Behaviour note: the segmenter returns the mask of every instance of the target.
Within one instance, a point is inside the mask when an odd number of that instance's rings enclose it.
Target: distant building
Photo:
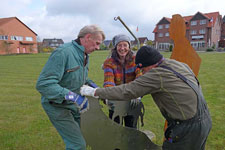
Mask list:
[[[148,39],[147,37],[139,37],[138,39],[140,43],[140,45],[145,45],[147,43]],[[135,41],[131,41],[131,45],[134,46],[136,46],[138,44],[137,40],[133,40]]]
[[[224,48],[225,46],[225,16],[224,16],[222,21],[221,32],[221,38],[219,42],[219,47],[220,47]]]
[[[55,38],[51,39],[43,39],[42,46],[44,48],[53,48],[54,49],[64,44],[63,40],[62,39],[58,39]]]
[[[220,39],[221,35],[221,31],[222,17],[219,13],[220,12],[205,13],[197,12],[195,15],[191,16],[184,16],[183,18],[185,22],[186,26],[186,37],[190,42],[193,47],[197,50],[203,50],[207,48],[207,47],[211,47],[213,46],[218,47],[218,43]],[[171,19],[172,18],[163,17],[156,25],[156,26],[153,32],[155,37],[155,47],[160,50],[162,50],[169,49],[169,45],[173,45],[173,42],[169,35],[169,30]]]
[[[36,53],[38,52],[37,47],[37,34],[33,31],[21,21],[16,17],[11,17],[9,18],[0,18],[0,55],[3,54],[10,54],[29,53]]]
[[[112,41],[113,40],[104,40],[103,43],[107,48],[109,48],[110,44]]]

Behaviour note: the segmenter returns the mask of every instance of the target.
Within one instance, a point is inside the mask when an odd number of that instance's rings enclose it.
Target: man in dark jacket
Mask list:
[[[88,70],[89,58],[88,54],[98,49],[105,37],[104,32],[98,26],[94,25],[89,25],[82,28],[79,33],[78,38],[69,43],[67,43],[53,51],[47,62],[44,67],[40,75],[36,85],[37,90],[41,93],[42,97],[41,98],[42,105],[50,120],[57,130],[63,139],[66,146],[66,150],[86,150],[86,144],[81,132],[80,127],[80,113],[88,109],[88,100],[83,96],[81,96],[79,90],[82,85],[87,84],[93,87],[97,87],[88,77]]]
[[[87,86],[83,86],[81,89],[81,95],[92,96],[97,98],[106,99],[128,100],[146,95],[151,94],[154,100],[164,117],[168,122],[168,127],[165,133],[165,140],[163,144],[163,150],[202,150],[205,148],[205,144],[212,125],[211,118],[198,81],[190,68],[186,64],[170,59],[165,59],[156,49],[143,45],[137,53],[135,62],[142,70],[144,75],[143,75],[129,83],[114,87],[100,88],[94,88]]]

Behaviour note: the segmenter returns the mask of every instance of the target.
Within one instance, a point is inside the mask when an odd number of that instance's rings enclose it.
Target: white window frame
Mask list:
[[[171,44],[169,43],[159,43],[158,45],[158,49],[161,50],[168,50]]]
[[[159,33],[158,37],[163,37],[163,33]]]
[[[206,46],[205,43],[206,45],[205,41],[194,41],[196,42],[191,42],[192,47],[197,48],[205,47]]]
[[[25,40],[28,41],[33,41],[33,38],[31,37],[25,37]]]
[[[169,28],[169,24],[167,24],[166,23],[165,28]]]
[[[206,19],[202,20],[200,20],[200,25],[202,25],[206,24]]]
[[[167,32],[166,34],[165,32],[165,37],[169,37],[169,32]]]
[[[159,25],[158,28],[159,29],[163,29],[163,25]]]
[[[23,41],[23,37],[21,36],[11,36],[11,40],[22,41]]]
[[[199,34],[205,34],[205,29],[200,29],[199,32]]]
[[[8,40],[8,36],[6,35],[0,35],[0,40]]]
[[[190,34],[193,35],[197,34],[197,30],[192,30],[191,29]]]
[[[193,26],[197,25],[197,21],[191,21],[191,26]]]

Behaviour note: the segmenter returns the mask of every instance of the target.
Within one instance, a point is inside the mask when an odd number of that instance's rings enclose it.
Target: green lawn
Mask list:
[[[49,56],[49,54],[31,54],[27,55],[0,56],[0,94],[1,92],[0,101],[0,150],[61,150],[65,148],[63,142],[53,126],[51,124],[41,106],[40,101],[40,95],[35,88],[36,81],[41,71]],[[207,150],[223,150],[225,143],[225,65],[225,53],[198,53],[202,59],[201,69],[198,77],[202,86],[203,92],[206,100],[207,100],[213,121],[213,127],[209,136],[206,147]],[[146,109],[144,123],[145,121],[145,126],[140,129],[153,131],[156,135],[154,142],[162,145],[164,120],[161,115],[158,109],[152,100],[150,96],[144,96],[143,101]],[[91,54],[90,59],[91,64],[90,65],[89,77],[100,86],[102,86],[103,80],[103,70],[100,68],[109,51],[98,51]],[[169,57],[171,53],[163,53],[164,57]],[[102,109],[106,110],[106,106]]]

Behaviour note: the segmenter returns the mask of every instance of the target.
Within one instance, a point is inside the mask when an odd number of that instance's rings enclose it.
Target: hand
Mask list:
[[[138,106],[141,101],[141,97],[139,97],[135,99],[132,99],[130,103],[130,107],[133,109]]]
[[[97,88],[93,88],[89,86],[85,85],[83,85],[80,90],[81,95],[86,96],[91,96],[95,98],[99,98],[99,96],[95,96],[95,92]]]
[[[89,104],[88,99],[87,100],[83,106],[80,110],[80,113],[82,113],[86,112],[89,108]]]
[[[82,108],[85,103],[86,103],[87,99],[86,97],[79,95],[73,92],[69,92],[66,96],[65,94],[65,100],[73,101],[73,102],[77,104],[79,108]]]

